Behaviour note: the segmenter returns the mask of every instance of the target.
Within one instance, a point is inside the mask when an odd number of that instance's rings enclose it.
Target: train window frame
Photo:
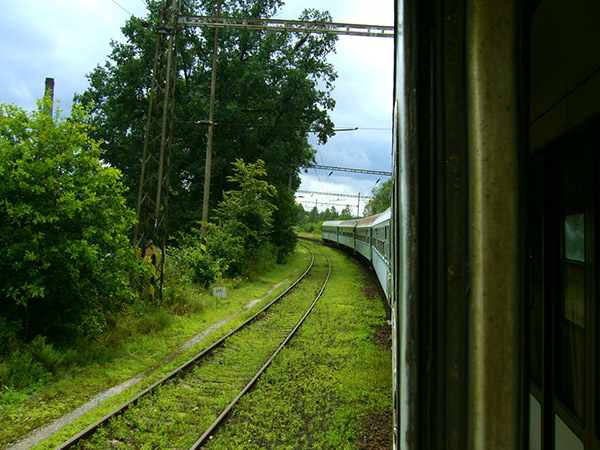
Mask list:
[[[581,193],[585,191],[585,185],[590,182],[580,173],[585,167],[586,152],[572,152],[568,137],[564,146],[560,146],[555,158],[555,171],[557,194],[552,219],[558,229],[553,242],[559,239],[558,253],[554,259],[556,282],[553,305],[554,313],[554,322],[551,330],[554,343],[552,370],[553,376],[552,392],[560,408],[555,408],[561,419],[570,424],[570,428],[577,429],[577,436],[584,436],[587,417],[585,399],[588,393],[588,382],[587,365],[585,355],[588,348],[588,332],[586,325],[587,301],[589,292],[587,271],[588,267],[585,256],[587,243],[585,229],[583,236],[584,256],[581,261],[571,258],[567,246],[566,228],[567,218],[583,214],[583,224],[586,219],[586,202]],[[583,310],[582,317],[576,318],[577,302]]]
[[[540,254],[531,253],[527,255],[530,261],[541,258],[542,290],[542,366],[543,370],[541,385],[529,374],[529,391],[542,407],[542,448],[554,448],[555,430],[554,417],[558,416],[581,441],[586,449],[600,450],[600,284],[595,280],[600,280],[600,268],[596,263],[600,255],[600,223],[597,219],[600,212],[600,180],[597,176],[600,166],[600,113],[591,121],[557,139],[534,154],[529,162],[530,177],[537,166],[540,173],[536,182],[541,185],[541,192],[535,193],[535,184],[530,184],[528,189],[531,195],[527,213],[530,218],[533,211],[531,207],[537,201],[541,202],[541,230],[535,219],[527,221],[534,227],[528,232],[528,239],[538,239],[542,246]],[[579,414],[567,405],[560,397],[557,366],[560,362],[558,346],[560,319],[564,312],[563,291],[565,267],[581,267],[585,281],[584,298],[585,316],[573,321],[585,326],[581,340],[586,348],[579,350],[584,360],[581,366],[583,374],[581,393],[583,403]],[[584,256],[575,257],[567,250],[565,216],[583,213]],[[560,180],[559,174],[574,170],[576,174]],[[578,169],[565,167],[574,164],[573,158],[578,159]],[[528,283],[530,302],[534,287],[532,283]],[[530,277],[536,273],[529,270]]]

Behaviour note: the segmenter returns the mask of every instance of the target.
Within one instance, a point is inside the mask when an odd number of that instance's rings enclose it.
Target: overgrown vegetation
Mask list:
[[[120,320],[111,328],[95,338],[72,344],[70,348],[59,348],[39,337],[28,345],[22,344],[13,361],[18,363],[13,374],[23,381],[15,379],[19,387],[8,383],[6,378],[0,378],[0,447],[69,412],[98,392],[114,386],[153,367],[157,372],[102,408],[81,419],[81,425],[73,425],[41,447],[52,449],[179,365],[199,350],[191,348],[166,365],[164,358],[193,336],[228,317],[235,316],[229,323],[205,339],[200,345],[206,346],[236,326],[248,314],[255,313],[253,309],[246,311],[242,309],[251,299],[263,298],[265,302],[277,295],[301,273],[309,261],[304,253],[298,251],[293,253],[286,264],[274,266],[272,270],[251,281],[243,277],[231,280],[222,280],[221,285],[227,288],[227,300],[218,299],[205,289],[190,283],[181,284],[175,283],[167,285],[162,307],[139,303],[129,306],[122,310]],[[169,265],[169,277],[175,278],[181,276],[176,265]],[[287,283],[271,293],[273,285],[285,279]],[[0,371],[10,369],[11,360],[0,365]]]
[[[201,434],[248,382],[279,345],[308,308],[323,282],[327,269],[325,258],[317,255],[315,266],[307,278],[287,296],[271,308],[269,312],[227,340],[225,345],[212,352],[205,360],[177,379],[160,386],[153,394],[144,398],[121,416],[111,420],[110,424],[79,448],[105,448],[113,443],[119,448],[189,448]],[[144,433],[131,433],[131,429],[144,430]]]
[[[380,298],[362,295],[361,286],[364,281],[355,263],[340,254],[327,250],[332,259],[334,268],[329,285],[316,307],[290,343],[259,380],[256,387],[236,406],[227,424],[219,429],[214,439],[205,444],[206,450],[237,449],[288,449],[292,450],[309,449],[359,449],[362,436],[370,432],[364,428],[370,418],[380,415],[389,419],[383,426],[389,430],[388,441],[391,447],[391,358],[389,334],[385,337],[377,334],[383,330],[389,331],[389,326],[385,323],[386,311]]]
[[[201,216],[204,162],[196,150],[205,144],[205,130],[196,123],[207,116],[211,58],[205,48],[212,48],[213,33],[202,29],[185,30],[180,37],[170,196],[170,246],[162,251],[166,256],[165,296],[161,304],[148,305],[136,281],[150,268],[130,245],[139,177],[155,43],[159,1],[149,0],[148,28],[132,17],[123,28],[128,43],[114,43],[108,62],[89,73],[90,88],[76,98],[70,117],[50,116],[51,105],[40,105],[40,111],[28,112],[12,105],[0,105],[0,389],[2,393],[0,405],[16,404],[66,372],[113,359],[128,331],[148,336],[172,325],[172,315],[196,314],[206,308],[201,299],[210,285],[228,278],[236,283],[262,274],[288,259],[296,247],[294,194],[287,187],[298,188],[300,166],[313,161],[314,149],[308,144],[307,129],[319,129],[318,140],[323,144],[334,132],[328,113],[335,103],[331,96],[336,75],[326,57],[335,50],[335,35],[302,36],[292,33],[224,31],[219,38],[219,85],[216,106],[215,152],[207,256],[201,256],[198,223]],[[229,2],[221,12],[231,16],[272,17],[283,4],[278,0]],[[216,2],[184,1],[184,13],[213,15]],[[301,20],[331,21],[330,14],[308,9],[301,15]]]
[[[0,337],[0,350],[9,350],[15,333],[30,340],[40,334],[55,342],[69,341],[69,335],[95,335],[102,332],[107,323],[107,315],[136,298],[127,279],[136,269],[136,262],[127,237],[134,220],[134,214],[125,204],[119,170],[102,164],[100,144],[89,137],[85,110],[75,107],[70,118],[53,117],[41,111],[26,112],[15,106],[0,104],[0,290],[2,333]]]

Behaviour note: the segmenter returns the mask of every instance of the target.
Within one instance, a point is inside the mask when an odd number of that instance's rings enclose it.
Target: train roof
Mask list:
[[[354,219],[350,220],[347,220],[341,221],[339,226],[342,227],[347,228],[349,227],[354,228],[359,221],[361,219]]]
[[[322,223],[322,228],[325,227],[338,227],[342,221],[338,220],[334,221],[326,221]]]
[[[372,225],[378,218],[381,214],[382,213],[369,216],[359,220],[357,224],[357,228],[370,228]]]
[[[391,208],[388,208],[387,210],[378,215],[378,216],[375,221],[371,224],[371,226],[375,226],[382,223],[390,220],[391,218]]]

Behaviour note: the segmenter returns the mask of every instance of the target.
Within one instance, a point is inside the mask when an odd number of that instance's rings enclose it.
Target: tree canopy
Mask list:
[[[219,43],[211,192],[211,210],[221,201],[223,192],[231,188],[232,162],[239,157],[250,163],[262,158],[271,183],[277,186],[291,186],[293,191],[300,185],[299,170],[302,165],[313,161],[314,151],[307,140],[308,130],[316,130],[318,140],[323,143],[333,134],[333,124],[327,112],[336,105],[331,95],[336,73],[326,58],[335,48],[336,37],[332,35],[301,35],[271,31],[220,30]],[[125,44],[112,42],[112,52],[104,65],[97,66],[89,75],[90,87],[75,99],[80,103],[93,105],[94,138],[104,140],[104,161],[123,171],[125,184],[129,187],[129,205],[134,206],[139,176],[156,36],[155,26],[144,27],[139,19],[131,18],[122,30],[128,40]],[[208,113],[214,30],[187,27],[181,30],[178,45],[178,72],[170,184],[171,188],[169,230],[189,230],[201,216],[206,140],[206,126],[197,123],[208,119]],[[280,0],[239,0],[225,3],[220,14],[239,17],[272,17],[283,4]],[[216,2],[191,0],[182,4],[182,12],[188,14],[213,15]],[[329,13],[306,9],[299,19],[305,20],[332,21]],[[280,212],[292,208],[293,200],[290,196],[278,195],[275,201]],[[159,1],[149,1],[150,13],[147,22],[156,24]]]
[[[383,212],[391,206],[391,198],[392,180],[390,179],[372,189],[372,193],[373,197],[367,204],[364,211],[365,216],[369,216]]]

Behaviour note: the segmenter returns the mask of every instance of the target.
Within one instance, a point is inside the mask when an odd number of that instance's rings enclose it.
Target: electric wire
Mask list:
[[[133,16],[134,15],[119,3],[115,0],[111,0],[111,1],[124,11],[131,16]]]

